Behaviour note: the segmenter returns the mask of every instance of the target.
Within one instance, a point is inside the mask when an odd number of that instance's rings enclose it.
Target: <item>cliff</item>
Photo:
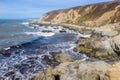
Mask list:
[[[119,22],[120,20],[120,2],[116,1],[112,1],[114,2],[109,2],[94,4],[92,4],[84,6],[80,6],[67,9],[64,9],[52,11],[47,13],[41,18],[40,18],[38,22],[42,22],[47,21],[45,22],[60,23],[67,23],[80,25],[93,26],[100,26],[111,23]]]
[[[49,80],[120,80],[120,55],[120,1],[119,1],[115,0],[117,1],[101,3],[75,7],[67,9],[58,10],[46,13],[43,17],[38,20],[38,23],[44,24],[48,24],[48,25],[52,23],[52,25],[59,23],[56,25],[63,25],[63,26],[68,28],[79,32],[83,34],[91,34],[91,36],[89,37],[81,37],[77,40],[76,45],[76,46],[73,50],[78,53],[82,53],[86,54],[89,58],[93,58],[94,56],[94,59],[92,60],[86,59],[88,60],[73,60],[69,57],[62,54],[57,55],[57,57],[54,56],[56,61],[59,61],[60,64],[59,65],[54,67],[52,66],[51,66],[47,69],[43,71],[40,71],[34,80],[44,80],[42,79]],[[81,26],[81,25],[85,25],[86,26]],[[68,24],[63,24],[66,23]],[[95,27],[98,26],[100,27]],[[47,61],[48,62],[51,60]]]

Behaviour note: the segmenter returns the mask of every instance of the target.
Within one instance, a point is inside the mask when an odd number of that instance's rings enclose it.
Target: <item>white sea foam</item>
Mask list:
[[[30,23],[28,22],[23,22],[20,24],[27,25]]]
[[[33,26],[38,27],[40,26],[35,24],[35,25]]]
[[[55,33],[51,32],[50,33],[44,32],[25,32],[25,34],[30,35],[38,36],[49,37],[55,35]]]
[[[5,48],[3,49],[5,50],[9,50],[11,48],[9,47]]]
[[[27,35],[34,35],[34,36],[44,36],[44,37],[49,37],[55,35],[56,33],[59,33],[59,30],[62,30],[62,27],[56,27],[56,28],[55,27],[47,26],[47,27],[46,26],[39,26],[39,27],[37,27],[37,31],[34,32],[24,32],[25,34],[27,34]],[[51,31],[51,32],[42,32],[42,31]],[[37,25],[36,25],[37,26]]]
[[[43,50],[43,53],[46,53],[44,54],[38,54],[40,55],[36,54],[27,54],[27,52],[29,53],[29,50],[23,51],[21,49],[19,54],[14,54],[7,58],[1,61],[0,60],[1,64],[0,65],[1,69],[0,71],[4,71],[0,73],[0,75],[2,75],[7,72],[10,71],[14,70],[13,71],[15,70],[13,69],[17,69],[15,73],[15,77],[17,77],[23,80],[27,80],[31,78],[35,75],[34,73],[32,74],[28,71],[37,71],[41,69],[45,68],[49,65],[44,64],[44,62],[42,62],[43,57],[44,55],[48,55],[50,57],[52,56],[48,53],[51,52],[57,52],[62,51],[60,52],[65,53],[72,56],[72,58],[78,59],[81,58],[82,60],[86,60],[87,59],[86,56],[82,55],[83,54],[79,55],[76,55],[74,51],[73,52],[73,48],[74,48],[76,44],[72,41],[71,42],[69,41],[67,42],[63,42],[55,44],[50,44],[44,45],[48,48],[45,52]],[[29,35],[31,36],[32,34],[32,38],[35,39],[35,37],[37,38],[38,36],[42,36],[47,37],[55,35],[55,34],[60,32],[58,31],[64,29],[61,27],[56,28],[52,27],[48,26],[50,27],[45,28],[47,27],[38,27],[38,30],[33,32],[24,32],[23,34]],[[30,61],[36,62],[32,65],[34,66],[35,63],[35,67],[29,68],[25,70],[24,74],[21,73],[21,70],[18,69],[13,67],[15,65],[19,66],[18,67],[20,66],[21,68],[22,63],[26,63],[26,64],[28,63],[30,67],[31,65],[31,64],[27,62],[31,62]],[[42,30],[46,30],[46,29],[51,31],[53,32],[42,32]],[[65,30],[69,33],[75,33],[66,29]],[[10,70],[6,70],[10,67],[11,67]],[[30,40],[31,42],[31,39],[30,39],[26,40],[27,41],[29,41]],[[38,52],[42,52],[41,48],[40,50],[39,48],[40,51]],[[39,57],[38,58],[34,59],[35,57]],[[35,53],[38,51],[33,52]],[[7,78],[10,79],[10,77]],[[25,42],[24,40],[24,44]],[[33,49],[32,51],[34,51]],[[31,60],[30,58],[31,56]]]
[[[48,37],[55,35],[55,33],[41,33],[41,36]]]
[[[90,38],[91,36],[91,34],[81,34],[79,33],[80,38],[81,37]]]

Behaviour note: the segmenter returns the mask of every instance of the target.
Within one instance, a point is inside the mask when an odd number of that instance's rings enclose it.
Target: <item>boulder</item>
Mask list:
[[[66,32],[66,30],[64,29],[58,31],[60,32],[63,33],[61,32]]]
[[[47,32],[48,33],[53,31],[50,30],[42,30],[42,32]]]
[[[10,50],[0,50],[0,54],[1,54],[5,57],[10,57],[11,55],[11,54]]]
[[[115,63],[112,67],[113,68],[111,68],[107,71],[105,75],[104,80],[120,80],[120,62]]]
[[[61,53],[62,52],[51,52],[50,55],[51,53],[51,57],[47,55],[44,55],[43,58],[43,62],[44,60],[46,64],[51,65],[58,65],[60,63],[66,62],[70,62],[74,61],[69,55]]]
[[[91,37],[80,37],[78,41],[77,40],[77,45],[74,49],[74,51],[87,54],[89,56],[100,58],[108,58],[116,56],[119,56],[120,54],[120,27],[119,23],[114,23],[116,24],[109,24],[99,27],[92,28],[86,27],[87,28],[82,28],[80,32],[83,32],[83,34],[88,33],[92,34],[91,35]]]
[[[35,80],[55,80],[55,79],[52,73],[53,68],[51,67],[49,67],[49,68],[43,71],[40,71],[36,76],[34,79]]]
[[[16,72],[11,71],[6,73],[3,75],[6,77],[8,77],[14,74]]]
[[[78,44],[77,45],[74,49],[74,51],[81,52],[79,53],[84,53],[91,57],[98,57],[96,58],[101,57],[108,57],[114,55],[116,55],[111,47],[109,39],[104,40],[97,38],[80,38]]]
[[[103,61],[97,61],[93,62],[89,61],[83,61],[77,60],[79,61],[71,62],[66,62],[62,63],[58,66],[57,66],[54,68],[51,67],[49,68],[44,72],[44,77],[47,77],[43,80],[103,80],[105,72],[112,67],[110,66],[112,65],[110,65]],[[42,73],[38,73],[38,74],[35,78],[35,80],[42,80],[41,77],[41,76],[43,73],[41,74]]]
[[[60,63],[67,62],[72,62],[73,60],[69,55],[61,53],[57,52],[59,53],[54,53],[52,54],[55,60]]]

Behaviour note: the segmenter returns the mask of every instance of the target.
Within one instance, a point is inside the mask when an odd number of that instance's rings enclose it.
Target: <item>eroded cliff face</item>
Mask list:
[[[80,25],[93,26],[100,26],[110,23],[114,23],[120,21],[120,2],[115,1],[113,2],[108,2],[104,3],[94,4],[83,6],[75,7],[67,9],[59,10],[54,11],[46,13],[42,18],[40,18],[38,22],[47,21],[47,22],[58,23],[67,23]]]

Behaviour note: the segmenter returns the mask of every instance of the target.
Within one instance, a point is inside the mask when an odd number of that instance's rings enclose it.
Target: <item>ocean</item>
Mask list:
[[[47,56],[51,57],[51,53],[56,52],[60,52],[69,55],[74,59],[83,59],[87,58],[85,55],[74,52],[73,49],[76,45],[76,41],[81,35],[78,33],[68,29],[64,28],[61,26],[45,26],[33,25],[29,25],[29,21],[30,22],[34,20],[0,20],[0,80],[32,80],[37,73],[41,70],[48,67],[48,64],[46,64],[43,58],[47,55]]]
[[[0,20],[0,49],[6,48],[10,46],[19,44],[32,39],[38,36],[33,34],[32,33],[33,33],[40,31],[36,29],[35,29],[31,26],[28,25],[28,21],[31,21],[29,20]],[[28,34],[26,33],[30,33],[32,34]]]

